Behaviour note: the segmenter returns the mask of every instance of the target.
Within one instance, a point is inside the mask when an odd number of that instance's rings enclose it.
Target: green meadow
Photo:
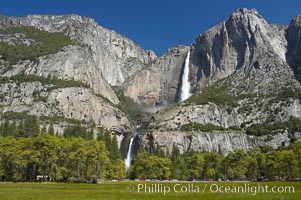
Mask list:
[[[229,199],[233,200],[237,199],[258,200],[287,200],[292,199],[301,200],[301,182],[235,182],[219,182],[197,183],[184,183],[180,182],[168,183],[162,182],[158,183],[148,182],[104,182],[106,183],[94,184],[86,184],[42,183],[0,183],[0,200],[145,200],[153,199],[160,200],[192,200],[197,199],[220,200]],[[233,193],[229,190],[227,194],[224,189],[228,186],[230,189],[237,188],[239,186],[257,187],[259,183],[262,186],[269,187],[269,189],[274,186],[282,191],[285,186],[294,186],[294,192],[268,193],[263,193],[261,192],[254,195],[251,193]],[[167,187],[172,190],[164,195],[164,187],[167,192]],[[216,191],[218,185],[223,193]],[[141,187],[139,193],[137,187]],[[210,192],[210,187],[214,191]],[[147,186],[149,188],[141,188]],[[175,186],[176,191],[173,191]]]

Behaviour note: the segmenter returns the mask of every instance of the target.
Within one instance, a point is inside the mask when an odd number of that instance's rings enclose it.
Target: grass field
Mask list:
[[[203,183],[190,183],[163,183],[141,182],[105,182],[107,183],[95,184],[75,184],[53,183],[0,183],[0,200],[145,200],[153,199],[160,200],[192,200],[197,199],[220,200],[229,199],[233,200],[237,199],[258,200],[287,200],[292,199],[301,200],[301,182],[278,182],[242,183],[244,182],[236,183],[215,182]],[[294,186],[294,193],[285,192],[281,193],[257,193],[255,196],[250,193],[221,193],[220,192],[212,193],[217,189],[217,185],[224,192],[226,186],[229,186],[232,190],[238,186],[245,187],[245,185],[250,188],[258,186],[259,183],[261,187],[267,185],[270,189],[274,186],[281,191],[286,186]],[[167,192],[169,187],[172,190],[164,195],[164,188]],[[145,184],[149,187],[146,190],[142,188]],[[179,192],[183,186],[183,192]],[[138,187],[140,187],[140,191],[138,194]],[[211,187],[213,192],[209,191]],[[156,187],[157,192],[154,192]],[[190,192],[188,191],[190,186]]]

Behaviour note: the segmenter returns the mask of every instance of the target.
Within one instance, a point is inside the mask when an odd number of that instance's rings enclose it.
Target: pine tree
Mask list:
[[[115,164],[119,161],[117,160],[121,160],[121,153],[118,147],[118,144],[116,135],[114,135],[111,141],[111,146],[109,154],[109,158],[110,158],[112,163]]]
[[[3,135],[4,137],[10,135],[8,134],[9,124],[9,120],[6,119],[3,125]]]
[[[96,137],[97,141],[104,141],[104,131],[102,129],[98,131],[97,138]]]
[[[92,127],[88,133],[88,139],[90,140],[94,139],[94,128]]]
[[[155,155],[161,158],[165,158],[165,156],[166,156],[164,151],[162,147],[158,145],[155,147],[154,154]]]
[[[38,136],[40,133],[40,128],[37,116],[33,116],[31,120],[32,126],[32,135],[34,136]]]
[[[17,128],[17,133],[19,137],[26,137],[25,132],[24,122],[21,120]]]
[[[49,128],[48,127],[48,132],[50,135],[54,135],[54,126],[52,122],[51,121]]]
[[[106,147],[106,148],[110,153],[111,149],[111,142],[112,144],[111,136],[110,132],[106,131],[105,130],[104,136],[104,140]]]
[[[32,136],[34,137],[39,135],[40,131],[40,129],[37,116],[28,116],[26,119],[24,124],[25,134],[26,137],[30,137]]]
[[[79,125],[78,127],[77,125],[78,135],[77,133],[78,137],[82,137],[84,139],[88,139],[88,132],[86,128]]]
[[[4,128],[4,123],[2,122],[0,126],[0,136],[4,136],[3,133],[4,135],[4,130],[3,132]]]
[[[7,135],[12,136],[17,136],[17,132],[16,134],[17,130],[16,123],[14,120],[12,123],[9,123],[7,133]]]
[[[184,179],[185,169],[186,168],[185,165],[184,155],[182,155],[180,154],[180,150],[178,148],[174,143],[173,146],[171,154],[172,170],[171,168],[172,174],[172,176],[177,179]]]
[[[47,132],[46,123],[41,130],[42,133]]]

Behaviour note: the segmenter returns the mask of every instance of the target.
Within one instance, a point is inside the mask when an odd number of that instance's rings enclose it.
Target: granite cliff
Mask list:
[[[9,63],[3,56],[1,60],[1,75],[3,80],[1,85],[2,105],[2,112],[24,112],[41,116],[49,116],[53,117],[58,116],[94,123],[98,126],[102,126],[109,129],[113,126],[131,126],[124,113],[118,109],[119,100],[111,86],[122,84],[126,78],[130,76],[143,67],[154,60],[157,56],[151,51],[146,51],[142,49],[132,41],[114,31],[106,29],[98,25],[93,19],[76,15],[55,16],[47,15],[31,15],[23,17],[12,17],[0,16],[0,29],[5,31],[0,36],[0,41],[13,47],[20,45],[30,47],[39,44],[40,41],[36,41],[24,33],[20,33],[12,28],[19,27],[32,27],[35,29],[52,33],[61,32],[67,36],[72,40],[72,44],[66,46],[51,54],[47,55],[39,56],[35,59],[22,59],[15,63]],[[71,86],[66,85],[59,88],[55,87],[45,79],[72,81],[83,83],[80,87]],[[21,85],[14,80],[9,80],[20,75],[27,77],[34,77],[33,80],[23,80]],[[63,129],[56,125],[57,132],[62,133]],[[6,33],[5,30],[10,30],[12,33]]]
[[[271,126],[280,122],[287,122],[295,118],[299,119],[301,115],[300,95],[300,84],[298,80],[300,64],[299,60],[300,50],[300,17],[295,17],[289,26],[283,25],[270,24],[254,9],[240,9],[231,14],[228,19],[198,36],[190,47],[190,55],[189,64],[190,70],[189,79],[191,86],[191,91],[194,95],[185,101],[158,111],[153,117],[153,121],[149,124],[150,134],[153,134],[153,144],[169,148],[171,141],[176,143],[183,152],[187,151],[187,144],[191,143],[189,147],[197,151],[204,150],[218,150],[225,154],[233,149],[240,148],[247,150],[253,146],[269,145],[275,148],[282,145],[289,145],[288,141],[300,138],[299,134],[287,134],[287,129],[283,127],[264,134],[258,133],[253,136],[252,128],[256,126],[260,127]],[[225,131],[216,131],[218,126]],[[178,64],[178,68],[182,68],[183,62]],[[189,127],[183,134],[183,127]],[[203,128],[194,128],[204,124]],[[144,135],[142,141],[148,139]],[[209,126],[213,130],[207,130]],[[241,131],[238,135],[236,130]]]
[[[108,129],[120,135],[119,143],[123,145],[122,149],[127,152],[129,137],[121,143],[123,133],[139,132],[134,146],[143,145],[146,149],[153,145],[159,145],[169,150],[174,142],[183,152],[193,149],[197,151],[219,151],[225,154],[235,149],[240,148],[247,150],[255,146],[269,145],[275,148],[282,145],[287,146],[292,141],[300,138],[300,130],[295,127],[301,116],[300,58],[301,26],[301,16],[294,17],[289,25],[270,24],[254,9],[238,9],[226,20],[198,36],[190,47],[179,45],[168,50],[166,54],[158,57],[150,50],[144,50],[130,40],[114,31],[99,26],[93,19],[76,15],[55,16],[47,15],[31,15],[23,17],[0,17],[0,45],[5,48],[0,55],[0,71],[1,75],[0,98],[2,121],[7,113],[20,113],[39,116],[41,124],[49,126],[49,119],[59,118],[54,125],[57,132],[62,133],[68,124],[78,122]],[[48,53],[48,49],[35,48],[45,41],[22,30],[26,27],[31,27],[35,33],[50,36],[67,42]],[[185,101],[180,102],[181,88],[183,80],[184,66],[190,67],[188,79],[192,96]],[[25,50],[32,53],[27,57],[16,55]],[[153,114],[146,114],[142,111],[161,109]],[[261,133],[258,127],[264,127],[268,130]],[[40,53],[33,53],[34,49]],[[292,122],[292,126],[287,125]]]
[[[144,68],[136,73],[129,79],[125,82],[123,87],[124,93],[138,103],[148,107],[152,107],[160,105],[166,105],[170,104],[175,103],[179,100],[179,88],[181,84],[181,77],[183,70],[182,70],[185,58],[190,47],[184,46],[177,46],[169,49],[167,53],[159,57],[152,63],[148,67]]]

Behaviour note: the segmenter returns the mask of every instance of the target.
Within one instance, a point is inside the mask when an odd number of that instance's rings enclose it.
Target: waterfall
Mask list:
[[[189,73],[189,63],[190,55],[190,51],[188,51],[185,61],[184,69],[182,77],[182,81],[181,92],[180,100],[181,102],[186,100],[187,99],[191,96],[190,90]]]
[[[125,159],[125,165],[127,171],[130,167],[132,159],[132,148],[133,142],[135,137],[132,137],[130,141],[129,147],[128,151],[127,156]]]

